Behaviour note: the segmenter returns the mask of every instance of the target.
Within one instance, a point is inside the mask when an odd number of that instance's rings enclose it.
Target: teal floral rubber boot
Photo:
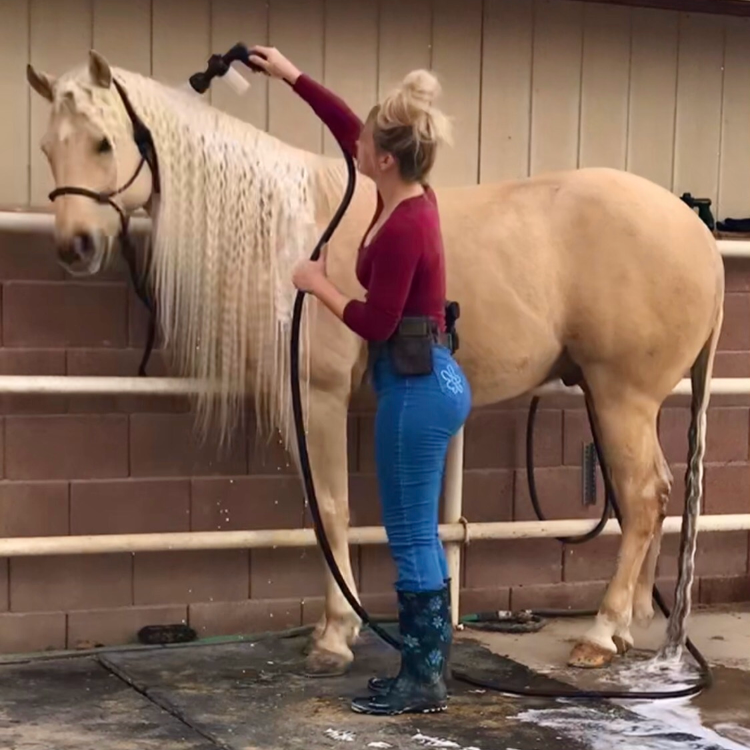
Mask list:
[[[430,713],[444,711],[447,707],[447,690],[443,674],[452,639],[452,628],[448,603],[449,595],[447,587],[437,591],[427,592],[397,592],[399,605],[399,623],[402,636],[401,667],[399,673],[384,692],[352,700],[351,708],[354,712],[375,715],[389,716],[407,713]]]
[[[378,694],[382,694],[388,691],[396,677],[372,677],[368,682],[368,689],[372,692]],[[448,598],[448,620],[450,623],[451,591],[451,577],[445,580],[446,591]],[[449,653],[445,658],[443,674],[443,679],[447,679],[447,674],[449,659]]]

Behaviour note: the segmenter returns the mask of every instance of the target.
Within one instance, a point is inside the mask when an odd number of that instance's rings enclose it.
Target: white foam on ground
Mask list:
[[[709,728],[702,725],[700,710],[690,704],[691,698],[676,698],[645,701],[620,701],[620,705],[647,719],[662,722],[675,730],[696,736],[709,743],[728,750],[748,750],[748,745],[741,745]],[[620,671],[621,684],[633,685],[635,691],[654,691],[685,688],[695,684],[695,668],[682,660],[662,661],[656,659],[634,665]]]
[[[612,705],[618,705],[639,716],[640,720],[611,715],[606,709],[594,709],[580,703],[554,709],[528,710],[516,716],[518,720],[562,732],[569,737],[587,744],[594,750],[706,750],[711,747],[726,750],[750,750],[750,744],[740,744],[702,725],[699,710],[690,704],[690,698],[612,701]],[[659,660],[653,659],[616,670],[606,679],[626,686],[634,692],[665,692],[687,688],[695,683],[695,669],[680,660]],[[690,740],[672,736],[671,735],[690,735]]]
[[[425,735],[420,732],[413,736],[412,739],[424,746],[435,748],[456,748],[461,749],[461,746],[456,742],[449,740],[436,738]]]
[[[715,730],[723,736],[728,737],[744,746],[750,748],[750,729],[738,725],[730,722],[723,722],[715,725]]]
[[[349,742],[354,742],[355,736],[352,732],[346,731],[342,731],[330,728],[323,733],[327,736],[334,740],[338,741]]]

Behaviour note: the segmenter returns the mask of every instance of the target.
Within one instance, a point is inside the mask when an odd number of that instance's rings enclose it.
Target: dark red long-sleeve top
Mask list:
[[[379,194],[375,214],[360,243],[356,267],[357,279],[367,291],[366,301],[351,300],[345,308],[343,318],[346,325],[367,341],[385,341],[394,333],[402,316],[430,316],[444,331],[445,279],[445,263],[436,198],[433,191],[427,186],[425,194],[401,201],[367,246],[364,240],[380,215],[383,205]],[[306,101],[331,131],[342,148],[356,158],[357,143],[363,124],[341,99],[303,73],[292,86],[298,95]]]

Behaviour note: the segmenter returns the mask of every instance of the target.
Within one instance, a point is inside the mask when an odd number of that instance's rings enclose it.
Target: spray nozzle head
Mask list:
[[[203,94],[210,86],[212,80],[217,76],[224,76],[229,69],[229,63],[225,61],[223,55],[214,54],[209,59],[207,67],[204,71],[196,73],[190,77],[189,81],[191,85],[198,93]]]
[[[250,51],[246,45],[239,42],[223,55],[213,54],[209,59],[206,69],[192,75],[189,79],[190,86],[200,94],[205,93],[211,85],[211,81],[216,77],[222,77],[230,73],[227,80],[237,91],[247,89],[247,81],[244,87],[240,86],[237,78],[244,80],[237,72],[232,70],[230,66],[235,62],[241,62],[255,72],[264,72],[257,65],[250,61],[250,55],[260,53]]]

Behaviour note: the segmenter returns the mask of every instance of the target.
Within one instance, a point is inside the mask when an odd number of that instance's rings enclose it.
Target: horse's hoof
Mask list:
[[[576,644],[568,660],[568,665],[575,668],[588,669],[598,669],[609,665],[615,657],[615,653],[608,650],[599,645],[584,641]]]
[[[626,638],[618,635],[613,635],[613,641],[617,649],[617,653],[620,655],[624,655],[633,648],[634,644],[633,641]]]
[[[305,675],[308,677],[321,678],[341,676],[347,673],[353,660],[342,654],[334,653],[330,651],[317,649],[310,652],[307,657],[305,663]]]
[[[310,633],[305,642],[302,648],[302,652],[306,657],[315,650],[318,642],[325,632],[325,626],[318,624]]]

